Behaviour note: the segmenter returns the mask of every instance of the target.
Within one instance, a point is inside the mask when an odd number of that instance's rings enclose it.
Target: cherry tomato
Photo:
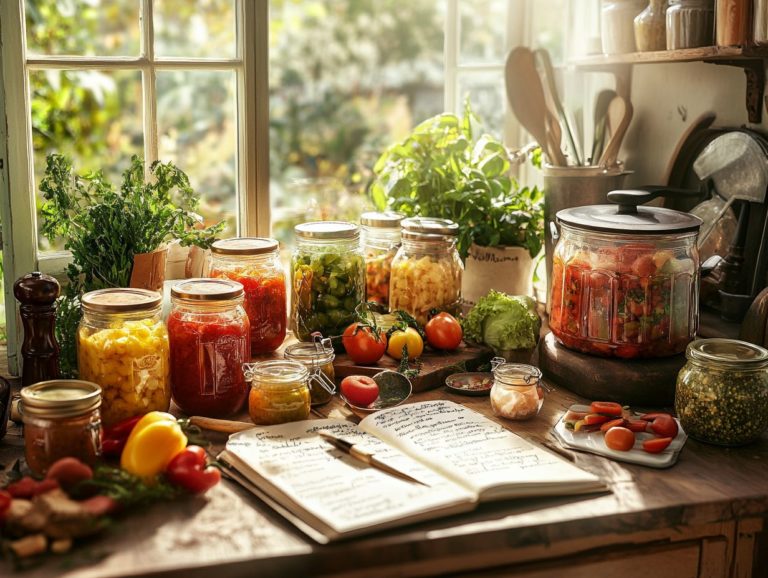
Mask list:
[[[405,330],[399,330],[395,331],[391,334],[387,348],[387,354],[398,360],[402,358],[403,348],[405,345],[407,348],[408,357],[412,359],[417,358],[422,354],[424,346],[423,340],[419,334],[415,329],[409,327]]]
[[[663,438],[654,438],[643,441],[642,448],[643,446],[643,450],[649,453],[660,453],[670,445],[672,441],[672,437],[665,437]]]
[[[435,349],[446,350],[453,350],[459,347],[462,340],[463,332],[460,323],[453,316],[445,312],[438,314],[428,321],[425,327],[426,336],[428,344]]]
[[[648,426],[648,422],[641,420],[627,420],[626,427],[632,431],[637,433],[638,432],[645,432]]]
[[[590,403],[590,412],[595,413],[602,414],[612,416],[622,416],[623,410],[622,406],[620,404],[612,402],[597,401]]]
[[[207,463],[207,455],[204,449],[198,446],[190,445],[173,457],[166,467],[165,474],[170,482],[183,488],[193,494],[201,494],[217,484],[221,478],[221,474],[218,468],[211,466],[206,467]]]
[[[606,432],[605,437],[605,443],[608,448],[618,451],[630,451],[634,445],[635,439],[635,434],[627,428],[621,427],[613,427]]]
[[[369,376],[351,375],[343,379],[340,386],[342,395],[353,405],[360,407],[367,407],[377,399],[379,394],[379,389],[378,384]]]
[[[342,338],[342,342],[345,349],[350,358],[356,363],[367,364],[374,364],[378,362],[384,354],[387,348],[387,338],[384,332],[380,330],[375,330],[370,327],[361,325],[358,323],[353,323],[345,329]]]
[[[648,431],[662,437],[675,437],[678,432],[678,426],[676,420],[672,417],[668,415],[660,415],[648,424]]]
[[[600,428],[600,431],[606,432],[613,427],[625,427],[626,422],[623,418],[619,418],[603,423]]]

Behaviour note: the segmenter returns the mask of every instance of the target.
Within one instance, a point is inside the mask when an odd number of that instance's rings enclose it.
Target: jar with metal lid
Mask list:
[[[73,457],[93,466],[101,451],[101,443],[100,439],[101,423],[99,409],[102,404],[101,389],[97,384],[79,380],[51,380],[36,383],[21,390],[21,409],[24,426],[25,455],[28,466],[35,474],[43,475],[54,462],[65,457]]]
[[[81,299],[83,314],[79,327],[77,340],[79,377],[97,384],[102,388],[101,416],[105,426],[152,411],[167,411],[170,403],[169,341],[166,327],[161,318],[161,295],[154,291],[126,288],[96,290],[85,294]]]
[[[335,359],[335,353],[330,339],[326,338],[309,343],[296,343],[287,347],[284,354],[286,360],[302,363],[310,372],[310,386],[311,402],[313,406],[327,403],[335,392],[335,372],[333,363]]]
[[[292,328],[300,341],[310,341],[312,333],[319,332],[326,337],[341,336],[345,328],[355,320],[355,309],[365,300],[365,277],[364,260],[359,241],[360,232],[358,226],[352,223],[333,221],[321,221],[301,224],[295,227],[296,245],[291,261],[292,279]]]
[[[285,274],[279,258],[279,244],[275,239],[242,237],[215,241],[211,248],[212,257],[209,276],[213,278],[227,278],[242,284],[244,288],[244,305],[250,324],[251,355],[275,351],[283,343],[286,334],[287,314],[287,304]]]
[[[311,405],[309,382],[309,370],[301,363],[295,361],[273,360],[244,365],[244,372],[251,386],[248,405],[250,416],[254,423],[261,425],[271,425],[303,420],[308,418]]]
[[[634,20],[646,7],[646,0],[603,0],[601,10],[602,49],[604,54],[618,54],[631,53],[636,51],[634,27]]]
[[[390,282],[390,311],[403,310],[409,313],[421,323],[426,323],[429,312],[433,309],[445,310],[453,314],[458,314],[460,306],[462,278],[464,267],[456,247],[456,238],[458,234],[458,225],[450,220],[418,217],[402,220],[402,244],[393,260]]]
[[[544,395],[541,381],[542,373],[538,368],[525,364],[507,363],[504,358],[496,357],[491,361],[494,380],[490,394],[491,407],[495,415],[512,420],[525,420],[536,416],[542,407]]]
[[[670,0],[670,5],[666,12],[667,44],[667,49],[671,50],[710,46],[714,45],[715,21],[715,15],[714,0]]]
[[[393,212],[368,212],[361,215],[362,234],[361,238],[366,268],[366,301],[379,303],[386,307],[389,302],[389,285],[392,261],[400,245],[401,239],[401,222],[404,216]]]
[[[686,351],[687,363],[678,374],[675,396],[675,410],[682,426],[688,435],[705,442],[727,446],[738,446],[754,441],[768,428],[768,349],[740,340],[716,338],[696,340],[689,345]]]
[[[172,307],[168,319],[171,367],[171,388],[174,401],[185,414],[213,417],[231,416],[242,408],[248,395],[248,389],[242,369],[243,363],[250,361],[250,323],[243,307],[244,291],[240,283],[226,279],[195,279],[182,281],[171,288]]]

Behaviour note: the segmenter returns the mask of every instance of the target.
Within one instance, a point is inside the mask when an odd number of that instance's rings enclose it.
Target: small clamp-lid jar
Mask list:
[[[326,404],[332,397],[336,390],[334,381],[335,373],[333,363],[335,359],[335,355],[330,338],[325,338],[311,343],[305,342],[296,343],[287,347],[284,354],[286,360],[298,362],[304,365],[310,371],[310,378],[309,382],[312,406]]]
[[[273,360],[243,365],[245,376],[251,386],[249,398],[249,414],[254,423],[261,425],[271,425],[303,420],[308,418],[311,405],[309,382],[309,370],[301,363],[295,361]]]
[[[79,380],[48,380],[21,389],[21,409],[24,426],[25,453],[27,464],[33,472],[40,475],[44,474],[53,463],[64,457],[74,457],[88,464],[94,464],[101,450],[100,433],[101,428],[100,411],[102,390],[97,384]]]
[[[543,388],[541,382],[542,372],[532,365],[507,363],[504,359],[498,357],[491,360],[494,381],[490,394],[492,409],[495,415],[512,420],[526,420],[537,415],[543,404]]]

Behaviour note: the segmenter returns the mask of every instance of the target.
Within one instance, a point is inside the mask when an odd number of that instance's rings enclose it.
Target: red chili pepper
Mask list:
[[[102,455],[116,457],[120,456],[130,434],[138,422],[143,416],[139,415],[124,420],[104,430],[102,434]]]
[[[207,457],[205,450],[198,446],[190,445],[172,459],[166,469],[166,477],[172,483],[181,487],[194,494],[201,494],[217,484],[221,478],[221,473],[216,467],[210,466],[206,467]]]

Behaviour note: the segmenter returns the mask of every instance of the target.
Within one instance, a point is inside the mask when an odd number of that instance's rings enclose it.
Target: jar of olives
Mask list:
[[[252,387],[249,396],[249,414],[254,423],[261,425],[272,425],[307,419],[310,412],[309,370],[302,364],[294,361],[273,360],[243,365],[245,377]]]
[[[675,408],[681,424],[688,435],[705,442],[727,446],[743,445],[755,440],[768,428],[768,350],[753,344],[731,339],[714,338],[697,340],[689,344],[686,351],[687,362],[678,375],[676,386]]]
[[[389,286],[392,261],[400,245],[401,239],[401,222],[404,216],[393,212],[367,212],[362,214],[360,220],[362,228],[362,245],[365,259],[366,273],[366,300],[387,306],[389,302]]]
[[[291,261],[292,283],[292,328],[300,341],[310,341],[312,333],[318,332],[327,337],[341,336],[345,328],[355,320],[355,311],[358,305],[364,301],[365,276],[364,261],[359,242],[359,227],[351,222],[320,221],[301,224],[295,227],[296,245]]]
[[[335,354],[330,339],[326,338],[321,340],[319,339],[312,343],[296,343],[286,347],[284,355],[285,359],[301,363],[310,371],[310,385],[311,402],[313,406],[327,403],[335,392],[335,372],[333,364]]]

